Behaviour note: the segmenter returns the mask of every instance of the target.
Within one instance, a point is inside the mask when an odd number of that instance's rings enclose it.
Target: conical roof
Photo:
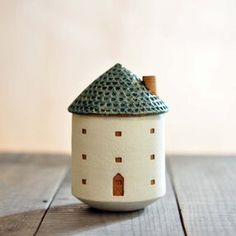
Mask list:
[[[100,76],[85,89],[73,102],[68,108],[69,112],[80,114],[87,114],[110,115],[141,115],[158,114],[167,112],[168,108],[165,103],[161,100],[159,96],[154,95],[153,96],[145,86],[142,80],[135,75],[120,64],[117,64]]]

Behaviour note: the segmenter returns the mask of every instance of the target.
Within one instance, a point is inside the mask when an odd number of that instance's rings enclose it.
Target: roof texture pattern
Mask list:
[[[116,64],[111,68],[99,77],[86,88],[73,102],[68,108],[69,112],[80,114],[87,114],[110,115],[141,115],[158,114],[167,112],[168,108],[164,102],[158,97],[160,96],[152,95],[147,89],[142,81],[134,74],[128,70],[120,64]]]

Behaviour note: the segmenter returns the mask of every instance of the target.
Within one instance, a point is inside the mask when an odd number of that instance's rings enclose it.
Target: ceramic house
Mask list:
[[[148,205],[164,195],[166,190],[165,179],[164,116],[168,109],[164,102],[156,95],[155,86],[155,76],[144,76],[143,81],[120,64],[116,64],[90,84],[74,101],[68,109],[72,114],[72,192],[74,196],[92,207],[105,210],[126,211],[140,209]]]

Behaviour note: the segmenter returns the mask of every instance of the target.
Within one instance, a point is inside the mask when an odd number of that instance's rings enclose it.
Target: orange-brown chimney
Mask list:
[[[152,75],[150,76],[143,76],[143,80],[145,87],[149,90],[151,94],[156,95],[157,95],[156,84],[156,77]]]

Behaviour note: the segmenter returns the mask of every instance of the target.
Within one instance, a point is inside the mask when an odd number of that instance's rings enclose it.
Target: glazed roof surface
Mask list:
[[[110,115],[140,115],[159,114],[167,112],[168,108],[166,104],[161,100],[159,96],[153,95],[150,92],[145,86],[142,80],[135,75],[120,64],[116,64],[103,74],[100,76],[85,89],[73,102],[68,108],[69,112],[79,114],[87,114]]]

